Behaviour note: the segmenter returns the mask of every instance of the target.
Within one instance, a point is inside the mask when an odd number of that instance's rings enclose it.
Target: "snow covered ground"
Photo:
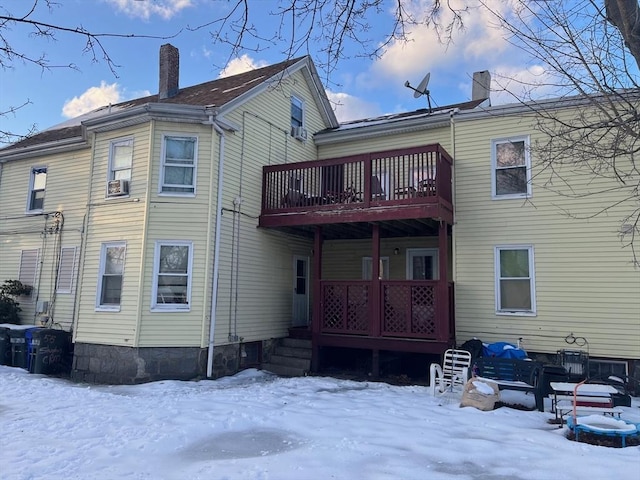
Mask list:
[[[141,479],[316,480],[335,479],[408,480],[412,479],[539,480],[640,479],[640,447],[608,448],[573,442],[565,438],[566,431],[548,423],[552,413],[501,408],[488,412],[458,407],[458,403],[438,402],[422,386],[392,386],[384,383],[347,381],[327,377],[281,378],[255,370],[244,371],[234,377],[198,382],[164,381],[135,386],[90,386],[28,373],[23,369],[0,366],[0,478],[4,480]],[[640,401],[636,397],[632,407],[626,408],[624,418],[640,423]],[[533,399],[521,398],[519,404]]]

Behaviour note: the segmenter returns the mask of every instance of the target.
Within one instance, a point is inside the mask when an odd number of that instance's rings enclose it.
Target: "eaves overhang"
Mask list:
[[[89,144],[83,135],[50,142],[38,144],[27,147],[16,149],[12,149],[5,152],[0,152],[0,163],[5,163],[9,161],[24,159],[39,156],[50,155],[69,152],[89,148]]]
[[[450,118],[455,109],[434,114],[427,113],[405,118],[383,120],[374,122],[364,122],[360,125],[345,127],[344,126],[332,131],[319,132],[314,137],[314,142],[318,145],[322,145],[333,144],[379,137],[382,136],[416,132],[433,129],[447,127],[450,123]]]
[[[82,125],[86,128],[87,132],[104,132],[136,125],[147,122],[151,120],[163,120],[180,123],[200,123],[208,121],[208,112],[206,107],[180,104],[158,103],[148,103],[126,109],[119,110],[113,113],[83,121]]]
[[[640,89],[632,89],[625,91],[614,92],[607,94],[580,95],[524,102],[506,104],[487,107],[478,107],[472,110],[462,110],[456,113],[455,122],[470,121],[485,118],[524,115],[534,115],[544,112],[563,109],[587,107],[608,102],[616,103],[621,102],[628,102],[632,103],[640,101]]]

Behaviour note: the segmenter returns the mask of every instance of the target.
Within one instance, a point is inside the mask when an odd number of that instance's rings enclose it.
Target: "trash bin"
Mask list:
[[[70,367],[69,357],[71,341],[71,333],[63,330],[44,328],[40,328],[32,332],[30,355],[29,370],[31,373],[42,374],[56,374],[65,373]]]
[[[549,364],[543,366],[542,377],[543,390],[543,394],[545,397],[553,393],[553,389],[551,389],[550,384],[552,382],[568,382],[571,377],[563,365]]]
[[[16,326],[9,329],[9,336],[11,347],[11,360],[10,365],[15,367],[28,368],[29,360],[29,354],[26,336],[29,331],[37,329],[37,327],[32,327]]]
[[[4,327],[0,327],[0,365],[10,365],[11,359],[11,346],[9,334],[9,328]]]

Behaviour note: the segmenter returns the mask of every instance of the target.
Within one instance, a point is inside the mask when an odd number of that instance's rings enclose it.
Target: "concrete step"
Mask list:
[[[275,348],[275,353],[280,356],[293,357],[304,359],[311,359],[312,355],[312,350],[309,348],[302,348],[283,346],[279,346]]]
[[[283,338],[281,341],[281,345],[286,347],[297,348],[305,348],[310,349],[312,348],[312,344],[311,340],[304,339],[288,338]]]
[[[265,363],[262,367],[263,370],[267,371],[280,376],[288,377],[292,377],[305,376],[307,372],[305,369],[269,363]]]
[[[285,356],[275,354],[271,356],[270,363],[273,364],[302,369],[306,371],[310,370],[311,360],[309,359],[301,358]]]

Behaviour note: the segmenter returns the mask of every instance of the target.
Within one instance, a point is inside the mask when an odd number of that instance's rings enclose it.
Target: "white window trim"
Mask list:
[[[406,279],[413,279],[413,260],[412,262],[414,256],[431,256],[435,258],[432,264],[432,270],[433,282],[439,279],[439,248],[408,248],[406,251]]]
[[[120,139],[115,139],[110,141],[109,152],[108,166],[107,177],[107,184],[106,191],[108,188],[108,182],[114,180],[115,180],[115,171],[113,165],[114,150],[116,146],[123,145],[131,145],[132,149],[132,153],[131,162],[128,170],[130,170],[130,175],[127,180],[130,184],[131,179],[133,164],[133,138],[122,138]],[[120,196],[120,198],[129,196],[129,194]],[[107,191],[107,198],[114,198],[109,196]]]
[[[531,179],[530,137],[528,134],[508,137],[498,138],[491,140],[491,179],[492,199],[494,200],[517,199],[528,198],[532,197]],[[527,190],[525,193],[498,195],[496,192],[496,172],[497,168],[496,145],[503,143],[517,142],[524,141],[525,147],[525,157],[526,179]]]
[[[381,280],[387,280],[390,278],[389,263],[389,256],[384,256],[380,258],[380,272],[382,275],[378,278]],[[373,265],[371,256],[363,256],[362,259],[362,280],[373,280],[368,278],[367,277],[367,269],[370,269],[372,275],[373,271],[372,267]]]
[[[530,317],[537,316],[535,280],[535,270],[534,249],[533,245],[527,244],[525,245],[499,245],[494,247],[494,265],[495,297],[495,311],[496,315],[509,316],[519,316]],[[528,250],[530,287],[531,303],[531,311],[522,311],[500,310],[500,304],[501,300],[500,295],[500,250],[524,250]]]
[[[171,240],[159,240],[155,242],[152,293],[150,310],[153,312],[180,312],[191,311],[191,294],[193,275],[193,241]],[[187,272],[187,304],[157,304],[158,283],[160,252],[162,246],[189,246],[189,254]]]
[[[161,152],[161,160],[159,176],[158,195],[161,196],[186,197],[195,197],[197,189],[197,170],[199,142],[199,138],[197,135],[193,135],[176,133],[176,134],[167,133],[162,135]],[[164,180],[166,161],[165,162],[166,148],[166,139],[169,138],[195,139],[193,166],[193,192],[179,192],[163,191],[163,187],[170,185],[165,185]]]
[[[290,100],[292,105],[294,102],[299,102],[302,112],[302,122],[301,126],[302,128],[306,128],[306,105],[304,100],[300,97],[296,95],[291,95]],[[289,115],[291,116],[290,120],[294,120],[292,115]],[[292,129],[293,128],[293,124],[291,124]]]
[[[58,267],[56,282],[56,293],[63,294],[68,294],[72,293],[74,285],[74,281],[76,270],[76,246],[72,247],[62,247],[60,251],[60,261]],[[60,281],[63,265],[62,260],[64,251],[71,251],[71,264],[70,281],[69,288],[60,288]]]
[[[31,199],[34,187],[35,174],[34,173],[35,170],[43,169],[46,170],[47,176],[48,178],[48,167],[45,165],[38,165],[34,166],[31,166],[29,172],[29,186],[26,205],[26,210],[25,210],[27,214],[38,214],[44,212],[44,200],[43,203],[43,208],[37,209],[31,209]],[[46,181],[44,191],[46,197]]]
[[[107,248],[114,247],[120,247],[124,246],[125,250],[125,259],[123,265],[123,269],[122,276],[124,285],[124,279],[126,264],[126,254],[127,246],[125,241],[116,241],[114,242],[106,242],[101,244],[100,262],[99,267],[97,286],[96,290],[95,311],[101,311],[118,312],[121,310],[122,296],[121,297],[121,303],[118,305],[104,305],[100,304],[102,291],[102,282],[104,273]]]

